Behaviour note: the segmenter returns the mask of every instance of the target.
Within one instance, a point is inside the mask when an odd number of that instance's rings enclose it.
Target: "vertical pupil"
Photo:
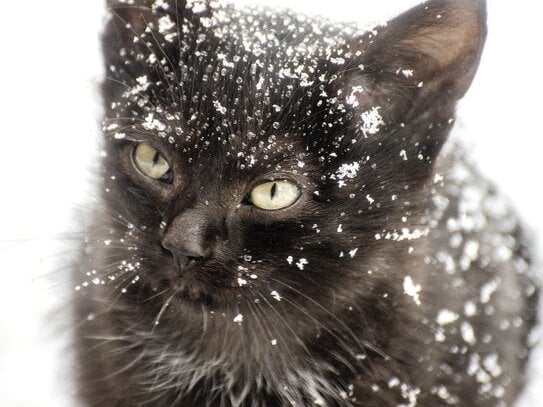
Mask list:
[[[153,166],[155,166],[159,160],[160,159],[160,155],[158,151],[156,151],[152,161],[153,161]]]
[[[275,197],[277,188],[277,184],[275,183],[273,183],[273,184],[270,191],[271,197],[272,200]]]

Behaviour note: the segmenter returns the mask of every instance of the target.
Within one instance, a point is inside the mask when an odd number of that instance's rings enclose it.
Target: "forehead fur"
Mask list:
[[[155,2],[152,6],[144,8],[126,5],[113,8],[106,34],[109,77],[103,87],[113,102],[107,108],[106,130],[115,138],[122,138],[128,134],[167,140],[170,144],[201,149],[215,144],[222,149],[230,147],[232,152],[250,154],[255,147],[260,151],[271,145],[270,153],[281,154],[307,143],[328,133],[328,128],[338,129],[345,109],[343,91],[337,82],[343,72],[359,68],[350,65],[354,52],[350,50],[349,40],[363,31],[354,25],[335,26],[324,20],[282,12],[252,8],[240,10],[231,5],[220,5],[216,3],[192,2],[178,4]],[[284,143],[276,143],[279,137]],[[319,119],[317,130],[315,118]]]

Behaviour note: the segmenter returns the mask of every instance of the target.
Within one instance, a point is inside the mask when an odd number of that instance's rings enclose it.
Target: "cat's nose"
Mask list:
[[[162,241],[162,246],[172,254],[175,266],[178,272],[182,272],[187,269],[202,261],[206,255],[206,251],[204,239],[207,228],[207,223],[204,215],[199,211],[191,208],[175,218],[168,229]]]

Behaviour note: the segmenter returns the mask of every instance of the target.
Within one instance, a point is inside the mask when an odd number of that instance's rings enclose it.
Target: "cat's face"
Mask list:
[[[238,11],[203,2],[156,2],[140,6],[117,5],[105,33],[106,65],[109,77],[103,85],[106,102],[104,178],[104,200],[108,213],[105,230],[111,235],[100,249],[104,259],[99,279],[112,289],[111,302],[125,310],[129,308],[144,330],[146,323],[189,327],[188,320],[204,332],[207,320],[219,320],[227,333],[241,324],[270,349],[280,340],[293,347],[300,335],[326,335],[337,311],[354,312],[371,325],[385,301],[399,301],[403,276],[391,280],[399,245],[420,232],[420,213],[428,198],[426,186],[431,180],[433,162],[451,126],[455,102],[470,84],[485,34],[479,10],[463,3],[456,8],[443,2],[412,12],[373,32],[362,34],[352,27],[339,29],[321,21],[268,12]],[[470,30],[476,41],[459,41],[455,49],[447,42],[458,24],[456,11],[465,17],[463,30]],[[405,21],[425,22],[416,30],[405,26]]]
[[[180,37],[178,28],[188,22],[174,24],[168,13],[158,12],[150,18],[160,29],[155,34],[163,47],[174,48],[171,55],[154,54],[151,47],[140,52],[144,61],[133,83],[131,77],[107,120],[109,161],[106,166],[116,178],[111,184],[112,195],[122,197],[115,202],[117,212],[126,216],[134,225],[147,227],[145,233],[137,233],[142,283],[178,291],[176,301],[194,301],[227,308],[246,308],[245,301],[277,301],[270,293],[287,291],[285,284],[314,298],[328,295],[322,287],[341,283],[348,273],[348,263],[355,261],[359,265],[376,231],[384,227],[383,223],[365,221],[364,233],[352,226],[371,205],[372,181],[371,158],[366,164],[359,162],[360,152],[368,142],[353,120],[354,113],[334,78],[347,63],[329,64],[325,59],[326,44],[315,34],[297,34],[293,41],[280,40],[286,28],[279,16],[263,19],[252,30],[247,21],[238,21],[239,28],[227,28],[226,23],[216,21]],[[339,59],[347,46],[345,35],[335,29],[333,33],[337,50],[329,49]],[[263,23],[270,25],[265,39],[255,38]],[[301,40],[309,40],[313,51],[307,49]],[[156,39],[148,32],[141,41]],[[174,53],[178,47],[183,49],[181,58]],[[171,28],[161,32],[161,24]],[[181,60],[187,65],[176,68]],[[169,61],[156,62],[162,57]]]
[[[222,71],[219,49],[196,66],[186,83],[196,76],[197,90],[187,86],[175,90],[178,98],[187,100],[174,107],[166,100],[150,99],[135,117],[136,124],[127,128],[115,128],[109,141],[105,177],[114,210],[135,226],[127,239],[138,249],[129,255],[140,264],[135,272],[140,277],[135,292],[146,286],[146,297],[161,294],[157,299],[159,303],[175,293],[173,301],[180,307],[194,307],[199,314],[202,306],[217,312],[228,312],[230,320],[239,313],[248,318],[254,303],[272,303],[285,308],[307,305],[306,296],[327,306],[339,289],[350,287],[353,280],[369,287],[371,278],[361,279],[375,254],[375,234],[389,226],[391,220],[381,211],[398,211],[403,204],[391,196],[402,191],[377,189],[376,161],[366,156],[360,162],[360,150],[371,144],[361,132],[353,137],[352,110],[342,101],[331,103],[327,94],[337,95],[338,87],[318,77],[335,73],[317,68],[306,78],[312,85],[302,88],[292,79],[277,75],[285,60],[274,59],[279,68],[271,72],[261,68],[253,78],[246,77],[254,60],[249,53],[241,54],[235,68],[244,74],[241,81],[228,69],[223,77],[215,71]],[[163,76],[160,72],[156,77],[146,74],[150,83],[145,96]],[[207,85],[200,80],[208,66],[218,67],[210,71]],[[158,112],[149,106],[157,105],[164,110]],[[266,83],[258,90],[260,79]]]

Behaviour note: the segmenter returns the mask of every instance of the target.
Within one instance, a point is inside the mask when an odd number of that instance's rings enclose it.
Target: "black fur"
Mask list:
[[[78,330],[81,400],[92,406],[279,406],[290,405],[365,406],[511,405],[522,387],[524,366],[529,353],[527,336],[535,320],[536,289],[531,279],[531,255],[515,216],[493,188],[467,163],[460,148],[452,144],[442,151],[453,122],[455,107],[474,77],[486,34],[484,1],[470,0],[430,0],[369,33],[317,19],[259,9],[240,10],[209,1],[137,1],[133,5],[113,1],[103,40],[107,74],[103,87],[105,104],[103,186],[99,208],[103,215],[92,220],[91,232],[85,255],[90,261],[76,295]],[[302,190],[297,202],[284,210],[264,211],[252,205],[248,197],[253,186],[271,179],[288,179]],[[133,147],[145,141],[164,155],[172,170],[168,180],[154,181],[134,168]]]

